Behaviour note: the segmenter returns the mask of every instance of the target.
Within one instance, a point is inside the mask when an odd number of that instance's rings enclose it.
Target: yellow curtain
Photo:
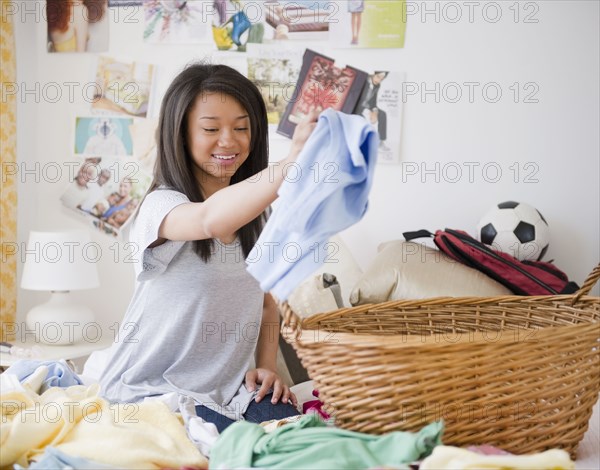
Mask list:
[[[1,248],[0,257],[0,340],[12,340],[5,333],[4,324],[15,321],[17,288],[16,258],[15,253],[17,245],[16,232],[17,204],[16,169],[16,94],[9,94],[0,101],[0,211],[0,242]],[[12,84],[16,84],[16,72],[14,34],[12,16],[5,8],[1,8],[0,39],[0,78],[3,90],[8,85],[10,90]]]

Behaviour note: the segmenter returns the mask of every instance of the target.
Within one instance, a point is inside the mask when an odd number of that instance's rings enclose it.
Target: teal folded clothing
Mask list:
[[[350,431],[328,426],[315,415],[306,415],[297,422],[285,425],[268,434],[262,426],[244,421],[236,422],[224,431],[211,449],[209,463],[209,469],[227,469],[256,467],[263,468],[292,469],[322,469],[326,468],[345,469],[371,468],[385,466],[400,468],[429,455],[435,446],[440,444],[444,425],[440,422],[431,423],[416,433],[395,431],[379,436]]]

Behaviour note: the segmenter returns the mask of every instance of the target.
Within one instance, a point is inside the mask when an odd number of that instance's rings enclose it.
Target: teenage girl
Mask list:
[[[157,158],[153,182],[139,209],[132,227],[131,239],[139,248],[136,289],[123,323],[119,340],[111,349],[111,357],[101,379],[103,395],[112,401],[135,402],[148,397],[174,392],[192,397],[198,402],[197,414],[222,430],[238,418],[258,422],[298,415],[296,399],[276,372],[276,355],[278,348],[278,313],[273,297],[262,292],[257,281],[247,272],[245,260],[264,226],[268,209],[285,177],[286,164],[293,163],[316,125],[318,113],[314,110],[297,127],[292,140],[290,153],[283,161],[268,168],[268,129],[266,108],[260,93],[254,84],[230,67],[219,65],[191,65],[178,75],[168,89],[162,103],[157,136]]]

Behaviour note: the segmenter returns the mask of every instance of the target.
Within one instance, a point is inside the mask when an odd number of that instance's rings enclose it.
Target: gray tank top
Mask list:
[[[137,281],[134,294],[123,321],[117,343],[111,347],[111,356],[100,380],[103,395],[110,401],[123,402],[137,402],[146,397],[174,392],[191,397],[198,402],[233,419],[240,419],[256,392],[248,393],[243,385],[245,374],[253,362],[261,321],[264,296],[257,281],[246,271],[246,265],[240,243],[224,244],[215,239],[215,250],[209,262],[205,263],[193,250],[193,242],[168,241],[154,248],[147,247],[158,238],[158,229],[165,216],[178,205],[190,201],[184,194],[169,189],[157,189],[146,196],[132,227],[129,239],[139,247],[135,268]]]

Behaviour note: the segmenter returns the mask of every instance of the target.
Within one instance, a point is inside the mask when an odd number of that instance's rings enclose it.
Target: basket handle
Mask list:
[[[299,338],[302,332],[301,320],[298,315],[294,313],[291,307],[287,301],[283,301],[285,302],[279,303],[279,308],[282,318],[281,333],[287,335],[292,334],[295,341]],[[286,331],[287,328],[291,328],[291,331]]]
[[[574,294],[573,298],[572,305],[574,305],[578,302],[581,297],[588,294],[592,288],[600,278],[600,264],[598,264],[588,276],[584,282],[579,290]]]

